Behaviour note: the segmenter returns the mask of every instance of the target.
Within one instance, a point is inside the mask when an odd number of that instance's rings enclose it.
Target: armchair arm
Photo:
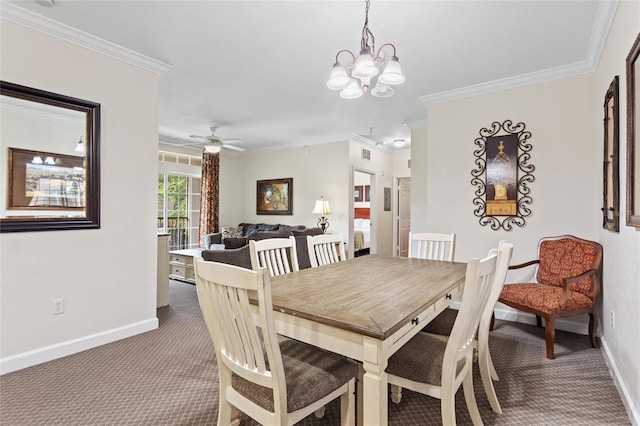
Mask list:
[[[539,264],[539,259],[535,259],[537,260],[533,260],[520,264],[515,265],[511,265],[507,268],[510,270],[513,270],[522,268],[530,266],[535,264]]]
[[[595,298],[599,291],[598,269],[591,269],[577,276],[564,278],[562,282],[563,294],[560,303],[560,307],[564,308],[569,292],[569,288],[572,283],[577,282],[581,280],[590,276],[593,276],[593,288],[592,292],[588,296]]]
[[[205,245],[205,249],[209,249],[212,244],[222,244],[222,233],[211,233],[213,234],[209,234],[205,235],[204,243]]]

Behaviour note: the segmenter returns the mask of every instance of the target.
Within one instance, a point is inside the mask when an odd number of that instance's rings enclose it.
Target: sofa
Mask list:
[[[320,228],[308,228],[304,225],[293,226],[289,225],[242,223],[232,229],[223,227],[222,232],[205,235],[205,250],[201,253],[204,260],[228,264],[251,269],[251,262],[249,248],[249,240],[260,240],[270,238],[288,238],[293,235],[296,240],[296,251],[298,259],[299,269],[311,268],[307,246],[307,236],[323,234]]]

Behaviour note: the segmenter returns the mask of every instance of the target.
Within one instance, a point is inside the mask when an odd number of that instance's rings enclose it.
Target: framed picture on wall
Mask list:
[[[362,202],[364,198],[364,187],[362,186],[354,186],[354,201],[357,202]]]
[[[370,185],[365,185],[364,188],[364,201],[366,202],[370,202],[371,198],[370,197]]]
[[[280,179],[262,180],[257,181],[256,215],[292,215],[293,195],[292,178],[284,178]]]

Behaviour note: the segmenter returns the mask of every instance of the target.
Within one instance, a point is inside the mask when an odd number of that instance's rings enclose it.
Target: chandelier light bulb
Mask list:
[[[379,81],[387,85],[395,85],[403,83],[405,81],[405,77],[402,75],[401,68],[398,58],[395,56],[393,56],[386,66],[382,74],[378,77],[378,81]]]
[[[351,79],[348,75],[344,67],[340,62],[336,62],[333,67],[330,76],[329,80],[327,82],[327,87],[331,90],[341,90],[348,86],[351,81]]]
[[[351,78],[349,85],[340,92],[340,96],[345,99],[355,99],[361,97],[364,92],[358,83],[354,78]]]

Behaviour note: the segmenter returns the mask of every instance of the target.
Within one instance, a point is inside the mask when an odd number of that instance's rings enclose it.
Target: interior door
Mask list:
[[[398,181],[398,255],[402,257],[408,257],[408,241],[410,229],[410,178],[399,178]]]

